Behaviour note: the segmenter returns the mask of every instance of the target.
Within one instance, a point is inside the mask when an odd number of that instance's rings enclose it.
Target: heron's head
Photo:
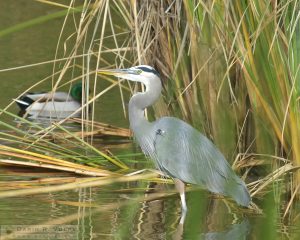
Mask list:
[[[138,65],[140,66],[135,66],[127,69],[123,69],[105,70],[99,70],[98,73],[101,74],[108,75],[112,75],[120,78],[125,79],[132,81],[141,82],[147,86],[151,84],[151,82],[157,80],[155,79],[160,79],[159,73],[152,67],[147,65]]]

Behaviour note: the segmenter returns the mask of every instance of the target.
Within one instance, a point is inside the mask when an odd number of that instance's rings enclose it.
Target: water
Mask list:
[[[65,17],[61,17],[17,31],[11,34],[0,37],[0,69],[6,69],[53,60],[54,58],[59,36]],[[24,68],[18,70],[0,71],[1,90],[0,103],[0,107],[3,108],[9,104],[15,98],[31,86],[51,75],[53,71],[53,63]],[[26,21],[62,10],[62,9],[54,6],[23,0],[18,1],[10,1],[4,4],[1,4],[0,17],[1,22],[0,31],[11,27]],[[124,118],[119,88],[115,87],[109,91],[109,94],[105,94],[96,100],[95,111],[96,120],[104,122],[112,122],[120,126],[128,126],[128,120]],[[46,91],[52,87],[51,77],[50,79],[40,84],[33,91]],[[111,84],[100,79],[97,83],[97,92],[99,92]],[[62,38],[69,36],[74,30],[72,22],[66,27]],[[14,104],[8,109],[14,113],[18,113],[18,107]],[[66,74],[63,80],[66,82],[72,78],[71,74]],[[72,46],[71,42],[66,42],[66,48],[70,50]],[[65,57],[61,51],[58,57]],[[69,1],[59,1],[69,5]],[[0,119],[9,119],[2,115]],[[68,91],[66,87],[61,90]],[[125,93],[125,99],[128,94]],[[32,14],[24,14],[29,12]]]
[[[135,189],[146,188],[148,184],[141,182],[116,183],[103,187],[86,188],[76,189],[70,191],[56,192],[1,200],[0,205],[1,212],[0,217],[1,224],[6,229],[9,225],[14,233],[18,231],[17,226],[25,226],[30,230],[40,227],[48,229],[44,231],[44,237],[49,236],[49,225],[58,224],[66,227],[73,226],[76,237],[71,239],[195,239],[230,239],[243,239],[250,234],[250,223],[248,219],[237,211],[231,213],[222,200],[213,198],[203,191],[192,191],[187,194],[189,212],[184,226],[179,224],[180,216],[180,203],[177,194],[168,197],[149,201],[136,201],[146,196],[144,192],[133,190]],[[151,193],[164,192],[169,192],[173,189],[165,185],[156,185]],[[30,172],[30,179],[41,179],[46,174]],[[4,239],[12,235],[1,233]],[[26,178],[24,170],[23,175],[23,182]],[[36,233],[30,232],[31,236]],[[213,238],[210,236],[218,236]]]
[[[179,223],[181,215],[179,198],[177,194],[167,195],[163,194],[174,192],[173,185],[159,184],[154,185],[144,181],[114,183],[99,187],[76,188],[69,190],[0,199],[0,228],[1,238],[6,239],[10,236],[14,239],[92,239],[241,239],[299,239],[300,226],[298,213],[300,208],[298,201],[293,206],[293,213],[282,219],[285,208],[279,206],[271,193],[261,199],[254,199],[255,203],[263,209],[264,214],[257,214],[239,208],[234,204],[217,197],[203,190],[194,190],[187,193],[187,200],[188,210],[184,225]],[[0,38],[0,68],[4,69],[53,59],[59,33],[63,19],[59,18],[42,24],[28,28]],[[52,64],[47,64],[36,67],[10,71],[0,72],[1,89],[0,102],[0,107],[4,108],[19,94],[34,83],[52,74]],[[62,172],[55,172],[18,168],[2,168],[0,170],[0,185],[2,190],[25,189],[36,181],[36,186],[41,186],[40,180],[62,177],[71,183],[84,179],[77,176]],[[59,10],[57,7],[26,0],[8,1],[1,4],[0,14],[1,30],[18,23]],[[96,102],[96,119],[105,122],[121,126],[128,126],[128,121],[124,118],[118,89],[114,89]],[[136,149],[131,144],[107,146],[111,143],[104,139],[96,147],[107,147],[116,154],[132,153]],[[144,160],[137,163],[132,163],[136,169],[142,169],[147,165]],[[43,90],[51,87],[51,81],[40,85],[38,90]],[[165,195],[148,201],[142,200],[158,193]],[[12,105],[9,110],[15,114],[18,110],[16,105]],[[17,238],[10,234],[23,233],[22,237]],[[45,187],[56,183],[44,183]],[[1,120],[10,119],[2,115]],[[58,225],[61,229],[52,229]],[[39,233],[35,233],[35,229],[39,229]],[[102,87],[108,84],[103,82]]]

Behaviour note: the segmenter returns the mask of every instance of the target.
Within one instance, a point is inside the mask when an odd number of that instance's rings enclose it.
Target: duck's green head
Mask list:
[[[81,83],[77,83],[73,85],[70,91],[70,93],[71,97],[75,99],[77,101],[81,102],[82,98],[82,83],[80,82]]]

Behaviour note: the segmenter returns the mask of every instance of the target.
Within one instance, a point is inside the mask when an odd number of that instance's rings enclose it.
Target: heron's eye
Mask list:
[[[143,71],[139,69],[140,70],[136,70],[136,72],[139,76]]]

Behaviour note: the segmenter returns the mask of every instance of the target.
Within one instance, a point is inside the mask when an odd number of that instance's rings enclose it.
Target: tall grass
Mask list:
[[[294,197],[300,182],[298,171],[299,163],[299,57],[299,15],[300,5],[299,1],[187,1],[133,1],[129,3],[113,1],[107,11],[114,11],[124,24],[120,26],[110,19],[111,25],[101,25],[114,35],[106,35],[115,41],[110,45],[116,54],[114,60],[116,67],[144,64],[153,65],[161,74],[164,87],[163,96],[154,107],[155,117],[170,115],[176,116],[190,123],[214,141],[230,162],[238,166],[248,167],[246,173],[256,174],[261,179],[250,184],[252,196],[263,192],[270,186],[280,189],[279,194],[290,191]],[[288,172],[293,174],[283,191],[279,183]],[[98,61],[102,62],[104,41],[101,37],[98,45]],[[261,165],[268,165],[267,172],[264,176],[259,176],[264,172],[259,169],[251,172],[252,168]],[[104,63],[95,67],[111,67],[110,64]],[[127,39],[119,38],[120,34],[127,34]],[[120,47],[126,46],[126,52],[119,51]]]
[[[296,42],[296,37],[299,31],[298,17],[299,3],[294,1],[277,4],[273,4],[269,1],[208,1],[204,2],[184,1],[164,1],[162,6],[152,3],[141,5],[137,28],[132,29],[137,34],[145,33],[149,19],[144,12],[152,13],[151,26],[147,29],[154,32],[150,37],[155,39],[149,45],[149,41],[139,41],[139,45],[146,62],[155,65],[163,74],[165,79],[169,79],[167,97],[168,108],[170,112],[180,110],[181,117],[197,126],[211,136],[227,155],[239,152],[246,152],[250,146],[252,151],[256,152],[280,155],[296,161],[298,154],[299,131],[296,124],[298,116],[297,102],[298,94],[297,87],[299,62],[297,52],[299,48]],[[163,12],[168,9],[167,13]]]
[[[299,119],[299,36],[300,32],[299,15],[300,5],[299,1],[151,1],[131,5],[134,21],[131,29],[133,38],[132,43],[136,50],[136,63],[146,63],[155,66],[162,75],[165,88],[164,97],[155,108],[157,115],[166,114],[176,115],[190,123],[210,137],[227,157],[232,162],[238,154],[265,154],[275,157],[264,159],[275,171],[279,166],[276,156],[291,161],[294,166],[299,166],[299,142],[300,138]],[[295,173],[296,184],[300,183],[299,175]]]
[[[56,54],[57,58],[64,57],[60,65],[54,64],[53,72],[58,73],[53,80],[54,89],[63,81],[67,73],[71,73],[74,79],[81,79],[97,98],[97,86],[103,82],[95,73],[96,69],[104,67],[125,67],[140,64],[154,65],[161,74],[164,87],[163,96],[154,107],[156,117],[167,115],[176,116],[190,123],[214,141],[230,162],[250,168],[258,164],[269,164],[273,172],[267,174],[281,178],[287,171],[295,171],[300,164],[299,133],[299,42],[300,29],[299,24],[299,1],[213,1],[128,1],[105,1],[85,2],[80,6],[81,14],[72,11],[78,2],[71,1],[62,29]],[[76,32],[65,39],[62,35],[69,20],[74,20]],[[292,163],[284,172],[281,167],[287,163]],[[296,187],[299,183],[300,177],[295,173]],[[91,110],[95,110],[95,101],[89,101],[92,105]],[[62,57],[59,53],[63,45],[65,50]],[[93,125],[89,125],[85,128],[93,131]],[[84,116],[89,119],[87,107]],[[262,182],[257,188],[265,188]]]

